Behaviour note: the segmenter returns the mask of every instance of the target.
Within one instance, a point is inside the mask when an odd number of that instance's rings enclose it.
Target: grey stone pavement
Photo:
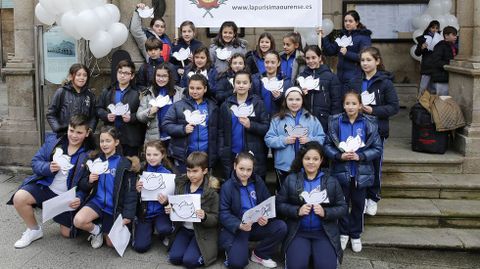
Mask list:
[[[37,241],[25,249],[16,249],[12,246],[16,240],[20,238],[25,227],[21,220],[16,214],[14,208],[5,204],[25,176],[0,172],[0,233],[2,237],[0,247],[0,268],[133,268],[181,268],[168,264],[165,249],[159,241],[154,242],[153,248],[145,254],[139,254],[128,248],[123,258],[119,257],[114,249],[106,247],[94,250],[86,240],[87,235],[82,235],[75,239],[65,239],[60,237],[57,224],[50,221],[43,225],[44,233],[43,239]],[[361,253],[355,254],[348,250],[346,251],[343,263],[340,268],[345,269],[417,269],[480,268],[480,253],[468,252],[443,251],[385,248],[375,248],[365,247]],[[224,268],[222,263],[223,256],[217,263],[209,268]],[[253,269],[262,267],[250,264],[247,268]]]

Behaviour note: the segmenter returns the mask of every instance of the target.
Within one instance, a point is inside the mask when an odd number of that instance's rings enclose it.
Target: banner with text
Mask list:
[[[322,0],[298,0],[294,1],[290,0],[176,0],[175,23],[178,28],[183,21],[189,20],[193,22],[196,27],[219,27],[225,21],[233,21],[240,27],[314,27],[321,26],[322,16]]]

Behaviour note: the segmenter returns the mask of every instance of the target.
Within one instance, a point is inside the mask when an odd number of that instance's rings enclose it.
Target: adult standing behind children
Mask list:
[[[342,31],[342,39],[351,39],[351,43],[347,44],[344,42],[332,42],[328,37],[324,37],[321,30],[323,49],[326,56],[334,56],[338,55],[337,75],[341,83],[344,85],[351,79],[360,75],[361,74],[360,61],[360,56],[359,52],[364,48],[371,46],[371,36],[372,32],[365,27],[360,21],[360,16],[356,10],[351,10],[346,12],[344,19],[344,28]],[[343,94],[346,90],[348,89],[343,89]]]
[[[457,31],[453,26],[448,26],[443,29],[442,33],[445,40],[440,41],[434,48],[433,52],[430,58],[432,66],[434,66],[431,76],[431,82],[432,88],[438,96],[444,96],[449,95],[448,89],[449,75],[448,71],[443,67],[449,64],[450,60],[453,60],[456,55],[458,54],[458,50],[455,44],[457,39]]]
[[[213,64],[218,74],[224,72],[228,69],[228,61],[231,55],[238,52],[244,55],[247,53],[247,42],[243,40],[238,37],[238,27],[232,20],[223,22],[217,35],[213,40],[213,43],[209,46],[210,57]]]
[[[57,89],[52,99],[46,115],[48,123],[52,129],[57,135],[58,138],[67,132],[69,122],[71,117],[79,114],[84,115],[88,118],[90,131],[94,132],[97,124],[97,120],[95,106],[95,95],[89,88],[90,72],[87,66],[77,63],[71,66],[68,73],[67,82],[61,87]]]

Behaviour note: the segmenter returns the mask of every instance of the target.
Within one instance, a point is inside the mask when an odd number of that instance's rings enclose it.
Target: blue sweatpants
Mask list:
[[[382,152],[381,156],[373,161],[374,171],[374,182],[372,186],[367,188],[367,193],[366,198],[371,199],[376,202],[378,202],[381,198],[380,193],[381,195],[381,182],[382,172],[383,152],[384,144],[386,140],[386,139],[382,137],[381,139],[382,147]]]
[[[366,188],[355,188],[355,179],[352,179],[351,182],[345,184],[341,184],[345,200],[351,209],[349,213],[344,215],[339,219],[340,229],[340,234],[349,236],[353,239],[358,239],[363,231],[364,219],[364,210],[366,194]]]
[[[257,257],[264,259],[270,259],[272,255],[276,250],[276,247],[280,245],[287,233],[287,228],[284,221],[276,219],[269,219],[268,225],[262,226],[258,225],[258,223],[253,224],[251,231],[247,232],[238,230],[233,241],[231,248],[227,252],[227,258],[228,268],[232,269],[243,268],[248,265],[249,253],[248,245],[249,241],[260,241],[255,248],[254,252]]]
[[[169,252],[169,260],[172,264],[177,265],[182,265],[187,268],[196,268],[204,265],[203,257],[202,256],[195,237],[194,230],[191,230],[184,227],[181,227],[177,233],[174,240]]]
[[[313,269],[336,269],[337,265],[337,256],[334,248],[325,232],[322,230],[320,231],[298,231],[286,251],[286,269],[300,269],[309,268],[309,262],[310,258],[313,258]]]
[[[135,223],[135,232],[133,242],[133,246],[134,250],[140,253],[144,253],[150,249],[152,240],[153,232],[154,227],[161,239],[173,232],[173,226],[167,214],[161,214],[157,216],[152,218],[137,219]]]

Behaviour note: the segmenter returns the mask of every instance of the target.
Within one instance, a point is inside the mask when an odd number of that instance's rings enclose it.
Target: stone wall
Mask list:
[[[0,11],[1,35],[0,33],[1,39],[0,41],[2,53],[2,59],[0,59],[1,64],[4,66],[8,59],[8,55],[14,53],[14,40],[13,9],[1,9]]]

